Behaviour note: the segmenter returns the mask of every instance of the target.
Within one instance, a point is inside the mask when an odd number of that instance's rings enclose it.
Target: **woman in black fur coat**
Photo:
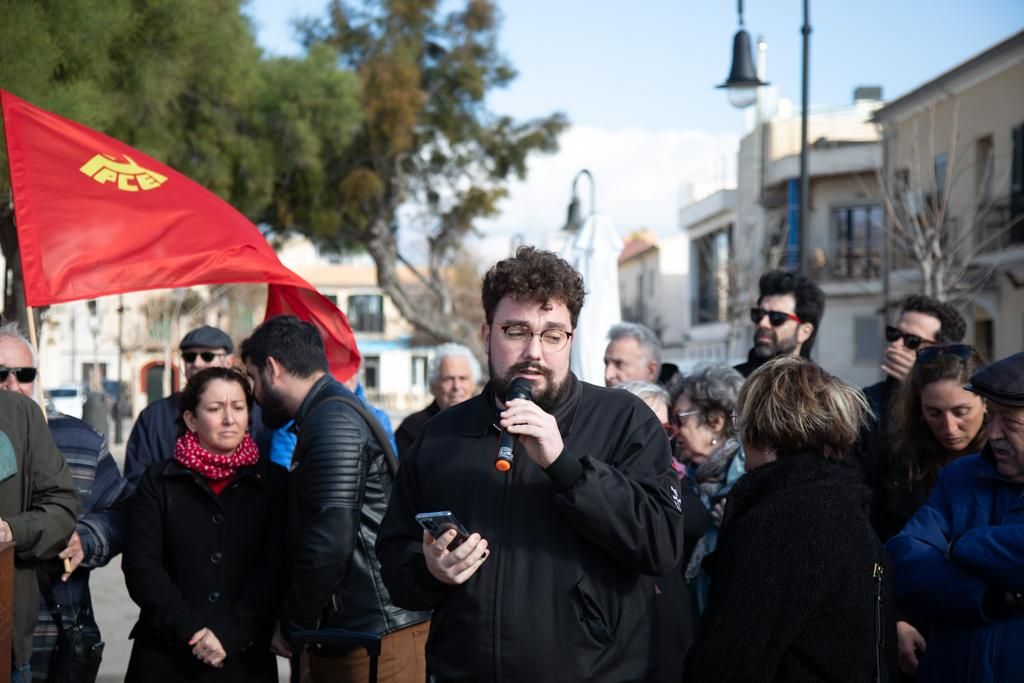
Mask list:
[[[862,511],[839,479],[835,463],[855,439],[868,407],[859,391],[804,359],[788,355],[762,366],[749,377],[739,396],[737,421],[746,456],[747,474],[738,481],[729,497],[716,551],[704,565],[711,575],[711,589],[699,640],[693,648],[685,669],[687,681],[864,681],[888,680],[895,667],[895,650],[879,644],[896,642],[886,564],[879,542]]]

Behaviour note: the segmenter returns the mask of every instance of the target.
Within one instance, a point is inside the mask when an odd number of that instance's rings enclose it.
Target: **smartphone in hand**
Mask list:
[[[436,512],[420,513],[414,516],[416,520],[435,540],[451,529],[456,529],[456,538],[448,545],[447,550],[453,550],[467,540],[470,534],[450,510]]]

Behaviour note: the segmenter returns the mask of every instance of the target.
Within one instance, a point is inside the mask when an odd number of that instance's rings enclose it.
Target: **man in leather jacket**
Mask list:
[[[279,633],[275,637],[276,652],[291,655],[290,639],[298,629],[336,628],[379,634],[382,638],[381,681],[413,681],[420,683],[425,679],[423,647],[428,627],[429,612],[410,612],[394,606],[382,581],[374,545],[392,487],[394,464],[389,444],[379,442],[358,407],[359,399],[329,374],[323,343],[314,325],[291,316],[281,316],[262,323],[241,346],[241,356],[254,383],[254,393],[262,407],[264,424],[273,430],[294,418],[298,440],[292,461],[289,488],[288,534],[289,580],[282,607]],[[349,651],[310,653],[309,664],[313,682],[366,680],[369,662],[362,648]]]

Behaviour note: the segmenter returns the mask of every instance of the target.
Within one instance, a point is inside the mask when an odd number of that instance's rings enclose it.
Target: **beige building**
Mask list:
[[[663,361],[677,362],[674,350],[679,348],[685,340],[689,317],[686,308],[688,297],[688,242],[683,234],[673,234],[661,237],[650,231],[633,234],[626,242],[618,261],[618,275],[620,304],[622,320],[640,323],[650,328],[660,339],[664,348]]]
[[[683,354],[687,364],[705,361],[737,363],[745,359],[752,342],[753,327],[747,313],[756,302],[758,277],[772,268],[794,270],[797,266],[795,221],[798,205],[800,116],[774,116],[757,127],[740,142],[737,188],[714,194],[680,211],[680,228],[690,241],[691,323]],[[866,384],[877,379],[882,327],[876,311],[881,288],[882,212],[875,175],[882,158],[878,130],[870,118],[879,105],[877,88],[857,89],[854,104],[811,112],[808,123],[809,139],[810,213],[805,231],[809,275],[827,291],[827,306],[816,344],[815,359],[829,370],[855,383]]]
[[[1024,32],[1020,32],[887,104],[874,115],[884,130],[884,176],[894,204],[904,221],[911,217],[943,229],[942,242],[948,254],[956,244],[965,267],[962,277],[954,262],[945,283],[950,300],[963,302],[969,323],[968,335],[986,357],[998,359],[1024,349],[1024,130]],[[926,289],[920,273],[894,243],[890,301],[897,300],[902,293]],[[906,238],[894,224],[893,243]]]

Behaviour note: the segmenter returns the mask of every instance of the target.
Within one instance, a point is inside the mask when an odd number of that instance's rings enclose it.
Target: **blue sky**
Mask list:
[[[500,46],[520,74],[511,87],[490,96],[491,109],[523,118],[564,111],[573,124],[556,156],[535,159],[528,182],[514,185],[503,217],[486,226],[493,234],[532,233],[554,228],[562,220],[574,169],[590,167],[597,179],[599,208],[610,213],[622,232],[645,226],[664,232],[673,229],[684,183],[691,177],[721,176],[743,128],[743,113],[729,106],[724,93],[713,88],[726,78],[737,18],[735,0],[498,0],[504,16]],[[895,98],[1024,28],[1024,0],[864,0],[854,3],[841,0],[811,0],[811,107],[848,104],[857,85],[881,85],[886,99]],[[745,0],[745,24],[752,37],[763,35],[768,43],[768,77],[781,96],[799,103],[802,0]],[[290,18],[322,12],[327,0],[252,0],[249,6],[260,44],[271,54],[294,54],[300,48],[293,40]]]

